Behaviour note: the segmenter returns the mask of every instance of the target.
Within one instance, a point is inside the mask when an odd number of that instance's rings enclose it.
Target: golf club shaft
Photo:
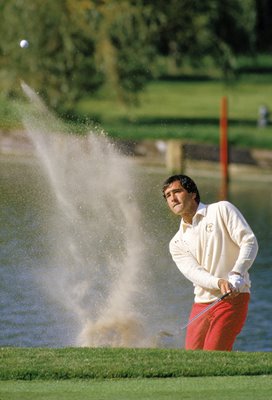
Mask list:
[[[180,328],[180,330],[183,330],[193,323],[194,321],[204,314],[222,300],[230,294],[228,293],[226,293],[220,297],[210,304],[203,310],[194,317],[185,325]]]

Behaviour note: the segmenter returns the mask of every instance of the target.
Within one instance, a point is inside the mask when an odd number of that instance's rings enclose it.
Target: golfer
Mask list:
[[[200,196],[197,186],[191,178],[185,175],[175,175],[168,178],[163,184],[163,194],[171,211],[182,218],[179,230],[170,242],[170,252],[175,263],[184,276],[194,284],[195,301],[192,307],[189,321],[213,302],[224,294],[229,293],[224,299],[189,325],[186,333],[185,346],[186,350],[212,350],[231,351],[236,338],[243,328],[246,319],[250,297],[250,281],[248,271],[257,255],[258,247],[256,238],[250,227],[238,209],[228,201],[221,201],[207,205],[200,202]]]

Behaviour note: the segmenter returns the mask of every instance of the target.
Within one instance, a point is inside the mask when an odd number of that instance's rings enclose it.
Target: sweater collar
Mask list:
[[[198,218],[198,216],[205,216],[207,211],[207,205],[204,204],[200,202],[197,209],[195,214],[193,218],[193,224],[195,219]],[[183,230],[183,232],[185,231],[188,226],[190,226],[190,224],[186,223],[182,217],[181,221],[180,226]]]
[[[197,214],[205,216],[207,211],[207,205],[204,204],[200,202],[198,206],[197,210],[194,216],[194,218]]]

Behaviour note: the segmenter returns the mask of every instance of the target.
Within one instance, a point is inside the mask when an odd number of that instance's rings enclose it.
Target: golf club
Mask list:
[[[193,323],[193,322],[208,311],[230,294],[231,293],[225,293],[220,297],[210,304],[203,310],[194,317],[186,324],[180,327],[180,330],[183,330]]]
[[[230,294],[231,293],[226,293],[220,297],[210,304],[203,310],[194,317],[186,324],[180,327],[179,329],[179,333],[175,334],[165,331],[161,331],[157,336],[157,341],[158,343],[162,342],[163,339],[168,338],[178,337],[180,332],[185,329],[190,325],[197,319],[208,311]]]

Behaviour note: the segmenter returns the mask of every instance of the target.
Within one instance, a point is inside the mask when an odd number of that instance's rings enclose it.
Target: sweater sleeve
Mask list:
[[[256,238],[252,230],[247,222],[239,210],[232,204],[226,201],[221,202],[221,213],[224,219],[226,227],[232,240],[239,248],[239,255],[233,267],[232,271],[239,273],[243,275],[247,272],[252,265],[256,257],[258,250],[258,243]]]
[[[182,240],[178,239],[176,235],[170,242],[169,249],[173,260],[183,275],[195,285],[197,285],[207,289],[213,289],[218,290],[218,284],[219,278],[213,276],[200,265],[190,251],[186,244],[182,242]]]

